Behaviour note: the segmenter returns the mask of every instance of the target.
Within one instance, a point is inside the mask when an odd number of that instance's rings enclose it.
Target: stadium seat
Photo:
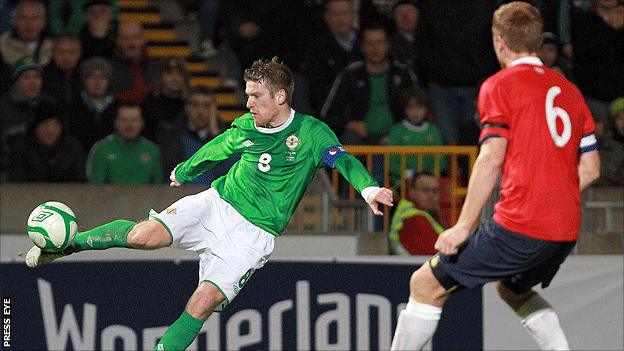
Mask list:
[[[161,17],[159,12],[159,8],[155,6],[147,6],[143,7],[120,7],[120,21],[134,21],[142,23],[152,23],[152,24],[161,22]]]
[[[209,69],[207,65],[204,61],[204,60],[198,57],[193,56],[186,58],[186,68],[189,73],[204,73],[208,71],[209,71]]]
[[[235,105],[239,103],[238,99],[234,90],[233,89],[223,88],[218,88],[216,91],[216,101],[218,105]]]
[[[195,73],[191,73],[190,84],[192,86],[204,85],[210,87],[211,89],[215,89],[219,88],[221,84],[221,80],[219,77],[219,73],[215,71],[205,71],[207,72]]]
[[[233,106],[219,106],[219,116],[221,121],[225,123],[231,123],[235,118],[239,117],[248,112],[249,112],[247,108],[243,105],[237,105]]]
[[[170,22],[162,22],[158,23],[147,23],[143,25],[145,32],[145,37],[147,41],[171,41],[177,39],[174,23]]]
[[[116,5],[120,8],[144,8],[149,6],[149,0],[118,0]]]

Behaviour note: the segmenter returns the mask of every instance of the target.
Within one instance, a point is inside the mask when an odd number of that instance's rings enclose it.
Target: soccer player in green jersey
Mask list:
[[[179,164],[171,173],[171,186],[179,186],[193,180],[233,154],[240,153],[241,157],[226,175],[214,181],[211,188],[198,194],[182,198],[160,213],[151,212],[148,220],[137,223],[125,220],[118,220],[87,231],[78,233],[72,246],[60,253],[43,252],[35,246],[26,255],[26,264],[30,267],[38,267],[70,253],[86,250],[99,250],[111,247],[125,247],[139,249],[153,249],[170,246],[198,252],[200,258],[199,283],[180,318],[171,325],[154,350],[183,350],[195,339],[205,320],[215,311],[221,310],[238,294],[255,270],[263,266],[273,251],[274,239],[282,233],[316,171],[325,166],[337,169],[361,194],[376,216],[384,214],[378,209],[381,204],[392,206],[392,192],[385,188],[380,188],[361,163],[343,149],[335,135],[326,124],[311,116],[295,112],[290,106],[294,85],[293,75],[288,67],[274,59],[255,61],[245,74],[248,113],[235,120],[229,129],[206,144],[187,160]]]

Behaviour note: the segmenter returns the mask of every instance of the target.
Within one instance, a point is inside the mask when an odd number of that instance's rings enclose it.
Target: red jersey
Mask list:
[[[558,73],[544,66],[537,57],[524,57],[517,60],[485,81],[480,90],[478,104],[482,128],[480,142],[491,137],[504,137],[508,142],[502,170],[503,174],[499,200],[495,206],[494,221],[508,230],[538,239],[550,241],[573,241],[577,239],[580,226],[580,197],[578,167],[580,153],[596,150],[597,146],[592,116],[578,88]]]

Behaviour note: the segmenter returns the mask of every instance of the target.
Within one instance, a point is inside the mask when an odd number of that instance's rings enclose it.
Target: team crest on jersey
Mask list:
[[[287,147],[291,150],[293,150],[300,144],[300,140],[298,139],[296,135],[292,134],[286,139],[286,143]]]
[[[151,156],[147,153],[143,153],[140,157],[142,162],[146,164],[150,162],[151,160]]]

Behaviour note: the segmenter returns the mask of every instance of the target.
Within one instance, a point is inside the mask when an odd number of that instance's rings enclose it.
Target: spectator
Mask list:
[[[364,60],[352,64],[343,69],[334,82],[328,97],[321,112],[321,116],[340,138],[341,142],[345,144],[379,144],[386,136],[393,124],[404,117],[403,106],[401,99],[403,91],[417,87],[418,81],[413,71],[404,65],[390,60],[389,55],[389,43],[387,33],[383,26],[371,26],[363,30],[362,51]]]
[[[10,89],[11,85],[11,67],[5,62],[1,59],[0,60],[0,95],[1,95]]]
[[[392,13],[396,0],[358,0],[354,1],[354,5],[357,9],[359,20],[358,27],[363,28],[373,23],[381,25],[388,29],[391,29],[393,25],[392,20]]]
[[[13,18],[15,5],[14,0],[0,0],[0,35],[11,30],[11,25]]]
[[[234,60],[238,62],[229,68],[230,72],[228,76],[233,78],[234,74],[242,72],[241,67],[249,67],[254,60],[260,55],[259,40],[260,32],[266,28],[263,21],[268,21],[268,14],[266,4],[253,0],[232,0],[228,1],[221,1],[219,5],[219,16],[222,27],[221,29],[225,46],[225,50],[233,53],[233,60],[230,60],[230,65]]]
[[[413,69],[417,74],[420,80],[423,81],[424,71],[420,66],[419,60],[420,50],[420,44],[418,36],[419,10],[416,0],[401,0],[394,5],[392,12],[393,20],[396,31],[391,37],[391,51],[390,56],[395,59]]]
[[[101,57],[93,57],[84,61],[80,66],[80,70],[83,86],[79,97],[68,111],[68,118],[69,132],[79,140],[84,150],[90,150],[95,142],[114,132],[114,122],[117,112],[117,102],[110,91],[110,82],[112,75],[112,68],[109,62],[105,59]]]
[[[148,138],[153,139],[160,120],[169,121],[174,120],[184,108],[185,100],[187,98],[189,86],[189,76],[186,70],[184,61],[178,58],[164,59],[161,63],[160,75],[157,80],[153,89],[142,104],[142,108],[146,126],[144,135]]]
[[[82,147],[76,139],[66,134],[59,114],[53,109],[39,110],[25,137],[18,140],[10,149],[10,157],[8,173],[8,180],[12,182],[86,182],[85,165],[85,155]]]
[[[354,27],[354,17],[351,2],[347,0],[328,0],[325,5],[323,18],[326,25],[326,29],[312,41],[306,51],[304,61],[302,65],[302,72],[309,85],[310,104],[315,113],[321,110],[333,82],[343,68],[352,63],[361,59],[359,34]]]
[[[81,44],[79,39],[76,35],[69,33],[64,33],[57,37],[54,44],[51,62],[44,68],[43,75],[43,91],[49,95],[55,98],[60,105],[64,110],[68,107],[78,98],[81,87],[80,76],[78,70],[78,65],[81,55]]]
[[[135,22],[121,22],[119,26],[118,33],[116,40],[116,51],[112,61],[113,71],[112,88],[115,95],[119,100],[128,101],[137,104],[141,104],[144,98],[147,96],[154,81],[159,75],[159,65],[157,61],[146,56],[146,41],[144,37],[143,29],[139,23]]]
[[[624,144],[612,138],[611,132],[604,121],[598,120],[595,123],[595,135],[597,139],[600,159],[600,177],[594,185],[609,186],[620,186],[624,185]]]
[[[118,23],[114,18],[112,4],[112,0],[88,0],[84,5],[85,21],[80,31],[80,36],[83,48],[83,57],[87,58],[95,56],[100,56],[108,59],[112,59],[115,46],[115,39],[117,35]]]
[[[610,114],[612,119],[613,131],[613,135],[614,139],[624,144],[624,97],[619,97],[612,102],[610,106]]]
[[[617,0],[598,0],[593,2],[587,11],[576,11],[573,15],[571,32],[574,50],[573,63],[575,79],[586,100],[595,120],[609,121],[609,103],[617,98],[624,95],[624,47],[624,5]]]
[[[574,7],[574,11],[580,10],[585,11],[587,7],[593,0],[532,0],[531,3],[538,9],[542,16],[544,23],[544,32],[548,32],[555,33],[558,37],[560,45],[560,55],[566,59],[571,59],[573,55],[573,50],[571,42],[571,35],[570,31],[571,21],[571,14]]]
[[[241,67],[250,67],[253,61],[262,58],[277,56],[283,59],[285,63],[291,67],[300,67],[302,63],[305,49],[316,26],[314,11],[316,6],[314,1],[271,0],[267,1],[245,0],[220,1],[219,7],[220,15],[220,21],[224,24],[221,29],[224,40],[224,47],[219,47],[220,54],[224,49],[228,54],[227,69],[228,82],[232,79],[239,81],[242,75]],[[234,59],[229,53],[234,53]],[[305,99],[300,99],[306,103]],[[236,71],[238,75],[234,75]]]
[[[620,97],[612,102],[610,106],[610,115],[612,120],[613,128],[609,128],[608,124],[596,119],[596,137],[598,140],[598,147],[600,152],[601,166],[601,170],[600,177],[598,181],[598,185],[615,186],[624,186],[624,97]]]
[[[199,56],[205,59],[212,58],[218,54],[214,41],[215,37],[219,11],[219,0],[201,0],[199,6],[198,18],[199,20],[199,31],[200,29],[199,38]]]
[[[49,19],[48,28],[51,35],[56,36],[62,33],[68,32],[76,35],[79,31],[84,19],[83,7],[85,0],[47,0],[49,12]]]
[[[610,186],[624,186],[624,96],[613,101],[610,107],[610,114],[614,128],[610,129],[607,122],[600,120],[596,120],[595,135],[597,139],[600,159],[600,177],[595,185]]]
[[[389,133],[388,140],[388,145],[419,145],[423,146],[442,145],[442,137],[438,128],[426,120],[427,114],[427,98],[426,94],[423,90],[416,88],[405,93],[404,104],[405,114],[406,118],[393,126]],[[438,168],[435,167],[436,163],[436,156],[409,156],[406,160],[406,165],[408,173],[423,172],[439,175],[446,167],[446,161],[444,157],[439,157]],[[397,156],[392,156],[390,169],[394,184],[401,179],[400,163],[400,158]]]
[[[41,65],[30,57],[26,56],[15,63],[11,77],[13,84],[11,89],[0,97],[0,130],[1,136],[4,141],[13,136],[25,133],[28,125],[33,121],[35,116],[39,110],[44,110],[52,108],[55,104],[54,98],[42,93],[42,69]]]
[[[16,6],[13,30],[5,33],[0,36],[0,53],[2,60],[10,66],[14,65],[16,61],[25,56],[30,56],[42,65],[46,65],[49,61],[51,56],[53,43],[45,34],[46,22],[46,10],[45,5],[42,1],[36,0],[21,0]]]
[[[431,255],[436,253],[434,246],[439,234],[443,231],[446,225],[439,208],[439,200],[440,186],[438,178],[429,173],[415,174],[410,181],[407,198],[400,200],[393,215],[389,237],[391,252],[397,255]]]
[[[491,27],[491,17],[500,0],[468,1],[453,1],[423,0],[419,2],[421,18],[423,44],[422,51],[424,68],[427,72],[428,88],[433,114],[446,144],[476,144],[477,140],[463,140],[463,135],[478,135],[478,128],[474,118],[475,110],[473,102],[477,94],[477,83],[485,77],[497,71],[499,67],[492,46]]]
[[[570,62],[561,55],[561,46],[558,37],[554,34],[550,32],[545,32],[543,35],[543,40],[538,53],[539,58],[541,59],[544,65],[558,72],[570,80],[572,80],[572,71]]]
[[[178,114],[178,119],[174,121],[161,119],[158,130],[158,143],[162,150],[169,151],[163,155],[164,169],[167,176],[176,165],[190,157],[205,144],[217,136],[226,128],[219,121],[215,97],[213,91],[206,87],[198,86],[191,89],[182,113]],[[213,180],[225,174],[238,157],[234,156],[223,162],[198,178],[194,183],[201,184],[211,184]]]
[[[107,183],[112,184],[138,184],[163,183],[163,175],[160,150],[154,143],[141,136],[144,124],[140,106],[129,104],[121,104],[118,108],[115,123],[115,133],[97,142],[90,151],[87,162],[87,175],[90,183],[99,184]]]

